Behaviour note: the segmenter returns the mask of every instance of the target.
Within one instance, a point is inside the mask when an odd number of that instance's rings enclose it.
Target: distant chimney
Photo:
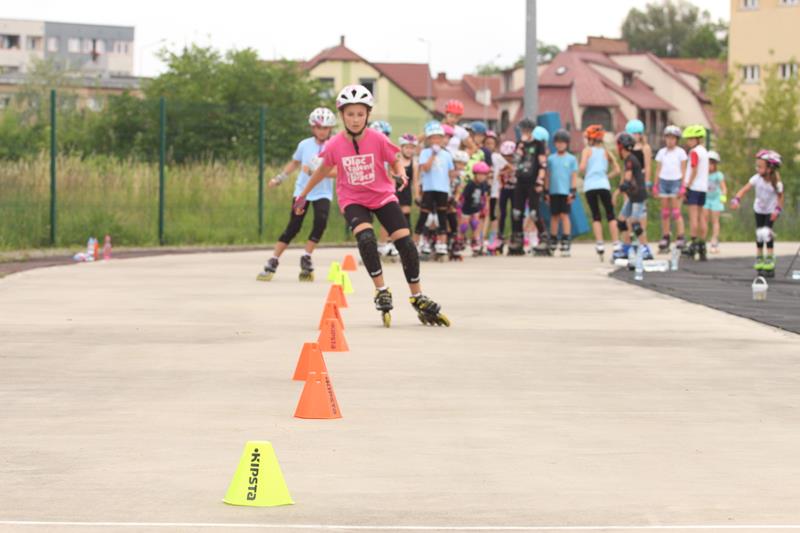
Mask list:
[[[446,74],[445,72],[438,72],[437,75],[436,80],[439,81],[447,81]]]
[[[342,35],[340,37],[340,46],[345,46],[345,37],[346,36]]]

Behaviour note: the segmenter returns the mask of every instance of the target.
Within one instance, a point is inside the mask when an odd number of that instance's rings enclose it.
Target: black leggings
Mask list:
[[[755,221],[756,229],[764,227],[772,228],[774,223],[771,219],[771,215],[767,214],[763,214],[755,213]],[[756,241],[757,248],[761,248],[762,244],[766,244],[767,249],[774,249],[774,239],[770,233],[770,240],[763,243],[758,242],[758,238]]]
[[[320,199],[306,202],[303,214],[297,215],[292,208],[289,222],[284,232],[279,238],[279,242],[289,244],[301,229],[309,203],[313,206],[314,216],[312,229],[308,240],[315,243],[320,241],[326,228],[331,203],[329,199]]]
[[[615,219],[614,209],[611,192],[605,189],[596,189],[584,192],[591,211],[592,220],[596,222],[600,222],[602,218],[600,208],[601,202],[606,215],[606,220],[610,222]]]
[[[500,195],[498,203],[499,212],[498,223],[498,235],[502,236],[505,231],[505,224],[508,212],[508,205],[513,204],[514,190],[503,188],[500,191]]]
[[[512,207],[512,233],[523,233],[523,224],[526,204],[531,212],[536,223],[537,231],[544,235],[544,226],[539,211],[541,193],[536,192],[534,185],[517,182],[516,188],[513,192]]]

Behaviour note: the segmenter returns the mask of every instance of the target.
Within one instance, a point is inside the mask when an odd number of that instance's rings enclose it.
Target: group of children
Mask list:
[[[475,255],[504,253],[505,227],[510,215],[509,255],[552,255],[558,249],[568,257],[571,243],[570,210],[578,195],[578,177],[583,176],[583,190],[590,209],[597,253],[604,254],[603,218],[607,223],[615,258],[627,257],[633,245],[651,259],[646,236],[648,196],[657,197],[661,206],[661,253],[670,249],[674,225],[676,249],[705,261],[708,224],[712,225],[711,253],[719,250],[719,221],[728,190],[719,168],[720,156],[704,147],[706,132],[704,126],[668,126],[664,131],[664,146],[654,156],[641,121],[632,119],[615,139],[621,165],[605,144],[608,134],[601,125],[589,125],[582,134],[586,143],[578,158],[569,151],[572,135],[564,129],[553,133],[553,151],[549,150],[550,132],[526,118],[518,124],[518,140],[502,140],[481,121],[461,124],[464,107],[457,99],[446,103],[443,120],[427,122],[420,138],[410,132],[399,136],[399,147],[391,142],[392,127],[384,121],[368,121],[375,100],[365,87],[351,84],[338,93],[337,106],[344,130],[332,137],[337,115],[325,108],[315,109],[309,117],[312,136],[300,142],[292,159],[268,185],[275,187],[298,169],[289,222],[258,280],[271,280],[279,264],[279,258],[299,230],[309,206],[314,212],[314,223],[301,260],[301,280],[313,279],[312,252],[324,234],[335,182],[339,206],[355,236],[363,262],[376,287],[375,306],[384,313],[385,324],[393,303],[382,276],[381,260],[399,258],[411,291],[411,302],[423,323],[448,324],[438,305],[422,293],[419,283],[419,258],[459,259],[468,242]],[[780,155],[766,150],[757,153],[757,174],[732,198],[731,207],[737,209],[743,195],[754,187],[758,251],[757,269],[774,270],[772,226],[783,207],[783,187],[779,176]],[[373,214],[381,224],[380,245],[371,225]],[[685,203],[688,213],[689,237],[688,241],[681,209]],[[551,223],[546,227],[541,206],[548,206]],[[411,220],[412,205],[420,206],[416,225]],[[625,198],[620,211],[615,210],[619,197]],[[611,181],[618,176],[616,188]]]

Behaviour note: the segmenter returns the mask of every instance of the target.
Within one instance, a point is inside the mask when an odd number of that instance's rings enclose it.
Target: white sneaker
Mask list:
[[[430,244],[426,241],[422,241],[420,247],[420,252],[426,254],[430,254],[431,252],[431,248]]]

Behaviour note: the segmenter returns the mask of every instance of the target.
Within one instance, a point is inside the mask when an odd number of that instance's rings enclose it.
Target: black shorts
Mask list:
[[[352,232],[359,225],[363,223],[373,224],[373,212],[380,223],[387,231],[390,235],[401,229],[408,229],[408,225],[399,203],[395,202],[391,202],[375,210],[371,210],[361,205],[355,204],[348,205],[344,210],[344,216]]]
[[[550,195],[550,203],[549,203],[551,214],[553,215],[570,214],[570,206],[568,202],[568,195],[554,194],[556,195]]]
[[[412,197],[411,188],[408,184],[402,191],[398,190],[395,193],[401,206],[406,206],[410,207],[412,204]]]
[[[425,191],[422,196],[421,205],[422,209],[430,212],[437,210],[447,210],[449,199],[449,195],[447,192],[431,191]]]

